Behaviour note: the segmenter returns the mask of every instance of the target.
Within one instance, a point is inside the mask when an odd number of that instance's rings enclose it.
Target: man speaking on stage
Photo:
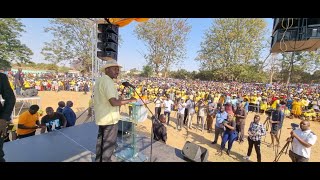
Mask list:
[[[133,97],[126,100],[120,100],[117,89],[113,80],[117,78],[119,74],[119,69],[122,67],[114,60],[109,60],[101,69],[105,74],[97,80],[94,89],[94,100],[95,122],[99,127],[97,140],[96,151],[96,162],[111,162],[111,157],[115,149],[116,145],[117,136],[118,128],[118,122],[120,118],[119,106],[127,104],[131,102],[135,102],[137,100]]]

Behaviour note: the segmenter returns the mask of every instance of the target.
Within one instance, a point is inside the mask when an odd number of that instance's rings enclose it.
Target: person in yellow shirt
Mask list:
[[[19,139],[28,137],[33,136],[35,135],[36,129],[41,128],[39,118],[39,114],[37,113],[39,109],[39,106],[37,105],[31,105],[28,111],[23,112],[19,117],[18,123],[17,134]]]
[[[13,91],[14,89],[14,85],[12,81],[9,81],[10,86]]]
[[[289,109],[287,108],[289,107],[285,107],[284,112],[285,117],[290,118],[291,118],[291,113]]]
[[[143,92],[141,96],[141,98],[146,104],[146,102],[148,99],[147,93],[145,92]],[[137,98],[136,97],[136,99],[137,99]]]
[[[296,97],[295,98],[292,104],[292,115],[293,113],[294,117],[299,118],[302,113],[302,105],[303,107],[301,100],[300,102],[300,98]]]
[[[272,106],[271,104],[272,109],[276,109],[277,104],[280,104],[279,96],[277,95],[275,96],[276,100],[273,101]]]
[[[24,88],[29,89],[30,87],[30,82],[29,81],[25,81],[23,85],[24,85]]]
[[[260,106],[260,112],[263,113],[267,110],[268,106],[267,103],[267,99],[263,98],[261,103]]]
[[[303,110],[308,110],[309,103],[307,99],[307,96],[304,95],[302,100],[301,101]]]
[[[111,157],[116,147],[117,136],[118,130],[118,122],[120,119],[120,106],[137,101],[133,97],[125,100],[119,99],[119,95],[113,79],[115,79],[118,77],[121,66],[114,60],[108,60],[101,69],[105,73],[102,77],[98,78],[94,87],[94,100],[95,122],[99,126],[98,131],[97,141],[96,148],[96,155],[95,162],[111,162]]]

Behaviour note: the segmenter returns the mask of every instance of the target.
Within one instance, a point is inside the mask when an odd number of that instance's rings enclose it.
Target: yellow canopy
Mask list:
[[[144,22],[148,21],[149,18],[105,18],[106,20],[115,25],[118,25],[119,27],[123,27],[129,24],[133,21],[136,20],[134,21],[140,22]]]

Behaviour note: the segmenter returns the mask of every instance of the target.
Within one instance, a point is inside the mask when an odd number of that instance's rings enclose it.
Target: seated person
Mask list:
[[[161,114],[159,118],[159,120],[158,120],[153,117],[152,116],[153,122],[153,126],[154,140],[158,141],[162,141],[162,142],[166,143],[167,139],[167,130],[165,125],[166,121],[166,116],[163,114]]]
[[[19,117],[18,123],[17,130],[18,137],[19,139],[28,137],[33,136],[35,135],[37,127],[38,128],[40,128],[39,117],[38,113],[39,107],[38,105],[31,105],[28,111],[23,112]]]
[[[58,107],[56,111],[57,112],[61,114],[62,114],[63,110],[63,109],[65,106],[65,102],[63,101],[59,101],[58,103]]]
[[[41,135],[43,132],[44,134],[47,128],[47,132],[52,132],[50,131],[60,129],[66,127],[67,122],[65,118],[62,114],[55,112],[54,111],[52,107],[47,107],[46,110],[47,115],[43,116],[41,120]]]

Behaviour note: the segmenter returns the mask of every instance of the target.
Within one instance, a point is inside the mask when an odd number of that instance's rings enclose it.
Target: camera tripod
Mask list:
[[[278,161],[283,153],[284,151],[286,155],[288,152],[289,147],[292,140],[291,136],[290,138],[288,138],[286,143],[279,153],[277,154],[273,162],[278,162]]]
[[[270,117],[268,116],[264,122],[263,124],[265,127],[267,133],[268,131],[270,126],[270,122],[269,124]],[[264,137],[264,141],[265,143],[266,136]]]

